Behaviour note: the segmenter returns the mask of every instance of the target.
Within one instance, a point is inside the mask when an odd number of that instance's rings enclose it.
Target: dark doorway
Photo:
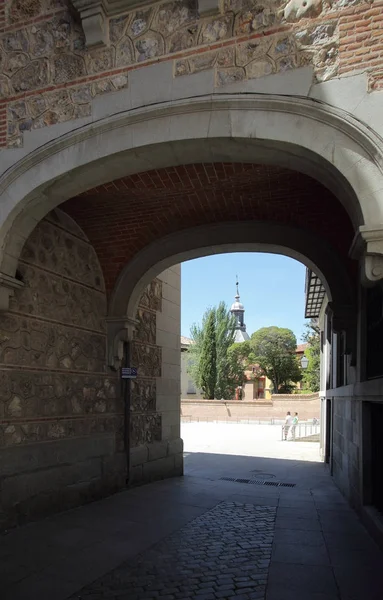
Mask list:
[[[332,404],[331,399],[326,399],[326,426],[325,433],[326,431],[325,442],[325,462],[331,466],[331,458],[332,436]]]
[[[383,403],[370,403],[371,415],[371,500],[376,509],[383,514],[383,439],[382,431],[383,415]]]
[[[371,379],[383,376],[383,286],[377,285],[367,290],[367,337],[366,341],[367,355],[366,367],[367,379]]]

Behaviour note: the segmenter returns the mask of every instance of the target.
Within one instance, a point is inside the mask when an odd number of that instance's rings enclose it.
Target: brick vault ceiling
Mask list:
[[[236,163],[215,163],[211,164],[195,164],[150,171],[133,175],[99,186],[65,202],[61,207],[76,220],[96,249],[104,274],[107,289],[110,293],[121,270],[134,255],[148,244],[172,232],[209,223],[233,221],[272,221],[302,227],[323,237],[345,260],[354,234],[350,220],[345,210],[335,196],[316,180],[294,171],[271,166]]]

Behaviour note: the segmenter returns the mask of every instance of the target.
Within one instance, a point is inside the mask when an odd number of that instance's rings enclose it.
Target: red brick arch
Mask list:
[[[269,221],[297,226],[320,236],[348,263],[349,270],[354,269],[347,257],[354,233],[351,222],[345,210],[335,196],[316,180],[295,171],[264,165],[236,163],[205,163],[181,166],[139,173],[95,188],[67,201],[62,206],[78,223],[86,233],[96,250],[103,270],[107,289],[110,295],[121,269],[144,247],[168,234],[200,225],[233,221]]]

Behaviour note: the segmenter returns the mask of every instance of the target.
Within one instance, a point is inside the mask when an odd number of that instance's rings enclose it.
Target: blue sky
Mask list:
[[[304,299],[305,267],[300,263],[285,256],[261,253],[232,253],[206,257],[182,263],[181,308],[181,334],[189,338],[191,325],[195,322],[200,323],[206,307],[217,305],[223,299],[229,306],[234,301],[236,274],[238,274],[241,300],[245,307],[245,321],[249,335],[261,327],[274,325],[292,329],[299,343],[304,327]]]

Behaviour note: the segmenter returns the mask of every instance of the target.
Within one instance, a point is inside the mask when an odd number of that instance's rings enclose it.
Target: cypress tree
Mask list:
[[[216,336],[216,311],[212,309],[208,316],[205,327],[199,364],[199,369],[201,381],[201,388],[203,393],[204,399],[214,399],[217,374],[217,359]]]

